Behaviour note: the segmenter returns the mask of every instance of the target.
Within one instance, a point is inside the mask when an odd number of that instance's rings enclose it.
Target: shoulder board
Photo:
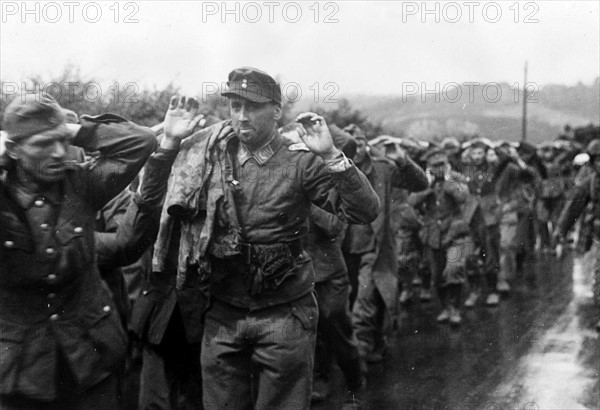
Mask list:
[[[303,151],[310,152],[310,149],[307,147],[305,143],[295,143],[288,146],[288,148],[289,151]]]
[[[115,114],[107,113],[108,114],[96,115],[98,116],[82,115],[80,118],[88,121],[100,123],[122,122],[126,122],[127,120],[126,119]]]

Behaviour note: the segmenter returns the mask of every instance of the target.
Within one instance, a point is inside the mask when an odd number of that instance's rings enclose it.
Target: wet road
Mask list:
[[[513,291],[498,307],[488,308],[481,305],[470,311],[464,311],[462,327],[456,329],[434,323],[440,306],[436,303],[410,305],[401,313],[400,328],[389,342],[390,350],[383,363],[369,366],[367,403],[368,409],[436,410],[449,409],[522,410],[553,409],[567,410],[600,409],[600,340],[594,328],[595,308],[592,303],[591,284],[591,259],[589,254],[582,258],[569,255],[558,261],[553,256],[542,256],[536,263],[524,268],[514,281]],[[329,401],[315,405],[314,409],[329,409],[340,408],[342,397],[339,371],[335,393]]]

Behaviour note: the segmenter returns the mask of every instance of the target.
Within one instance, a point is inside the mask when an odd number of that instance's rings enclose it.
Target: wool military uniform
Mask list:
[[[93,408],[91,402],[85,400],[86,394],[110,378],[123,360],[126,349],[127,339],[108,289],[101,280],[97,269],[94,241],[94,220],[97,211],[128,185],[138,172],[156,146],[156,141],[151,131],[113,115],[81,118],[81,128],[72,143],[91,151],[98,151],[101,155],[90,162],[68,165],[65,179],[41,192],[31,193],[20,186],[15,179],[14,163],[7,162],[8,171],[0,179],[0,301],[1,400],[6,407],[49,408],[71,405]],[[94,408],[115,408],[114,398],[107,396],[104,401],[93,403]]]

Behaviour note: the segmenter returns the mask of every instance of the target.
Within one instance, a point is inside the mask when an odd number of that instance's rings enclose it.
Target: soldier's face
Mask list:
[[[7,146],[9,156],[15,160],[26,177],[38,183],[51,183],[59,181],[64,178],[66,169],[65,162],[69,145],[69,132],[66,126],[62,125],[56,128],[34,135],[20,142],[10,142]]]
[[[257,103],[240,97],[232,96],[229,101],[230,107],[230,114],[232,122],[232,126],[238,137],[248,148],[253,149],[259,148],[265,144],[273,134],[277,121],[281,116],[281,107],[272,103]]]
[[[491,164],[498,162],[498,156],[495,150],[493,149],[489,149],[486,154],[486,161],[489,163],[493,163]]]
[[[483,148],[479,147],[475,148],[471,148],[470,155],[472,160],[475,165],[481,165],[484,161],[487,153],[486,152]]]
[[[367,154],[367,142],[363,139],[361,138],[356,140],[357,145],[356,152],[354,159],[354,161],[358,164],[362,163],[365,159]]]

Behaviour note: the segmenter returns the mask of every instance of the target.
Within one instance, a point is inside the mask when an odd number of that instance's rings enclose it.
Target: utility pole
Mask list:
[[[522,141],[526,141],[527,137],[527,73],[528,65],[526,60],[524,68],[524,73],[523,96],[523,103],[522,124]]]

